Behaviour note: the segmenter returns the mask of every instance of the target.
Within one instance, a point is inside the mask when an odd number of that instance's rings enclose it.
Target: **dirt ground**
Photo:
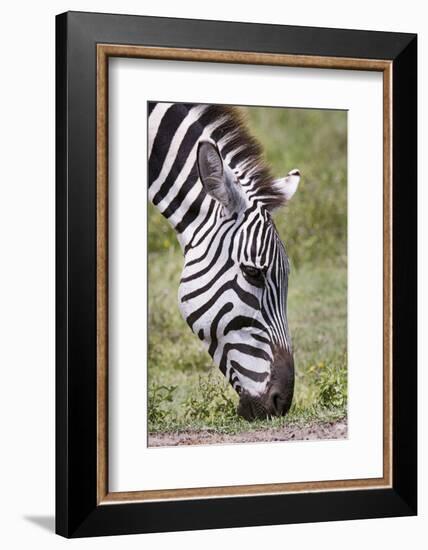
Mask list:
[[[337,422],[312,423],[304,426],[286,426],[281,428],[257,430],[253,430],[236,434],[222,434],[212,430],[190,431],[150,434],[149,437],[149,447],[169,446],[223,444],[236,443],[261,442],[268,442],[327,439],[347,439],[347,420],[342,420]]]

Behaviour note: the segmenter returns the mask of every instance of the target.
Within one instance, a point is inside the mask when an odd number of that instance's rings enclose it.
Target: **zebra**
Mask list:
[[[264,161],[260,144],[251,136],[240,108],[222,105],[150,102],[148,106],[148,197],[175,230],[184,256],[184,265],[178,291],[179,308],[185,321],[202,342],[215,363],[240,397],[237,414],[248,421],[285,415],[291,406],[294,390],[294,363],[286,307],[290,266],[286,251],[273,221],[272,212],[287,203],[297,190],[300,179],[299,170],[291,170],[286,177],[275,179]]]

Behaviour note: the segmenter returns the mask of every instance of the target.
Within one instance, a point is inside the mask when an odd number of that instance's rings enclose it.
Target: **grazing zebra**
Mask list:
[[[274,179],[262,159],[260,146],[248,132],[237,108],[216,105],[160,103],[148,103],[149,198],[174,228],[184,254],[184,265],[178,293],[180,312],[189,326],[205,345],[214,361],[239,395],[238,414],[249,420],[284,415],[290,409],[294,388],[294,365],[286,312],[289,265],[287,255],[271,216],[272,211],[286,203],[296,191],[301,176],[296,169],[283,178]]]

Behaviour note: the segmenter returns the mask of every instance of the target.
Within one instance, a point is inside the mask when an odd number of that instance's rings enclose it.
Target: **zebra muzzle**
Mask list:
[[[269,416],[268,412],[260,398],[251,396],[250,394],[242,393],[240,399],[239,404],[237,410],[238,415],[242,417],[248,421],[252,421],[258,419],[264,419]]]
[[[294,363],[292,355],[287,352],[281,351],[274,354],[274,361],[272,365],[271,377],[270,382],[265,393],[259,396],[253,396],[245,392],[241,393],[240,400],[237,411],[238,415],[249,421],[286,415],[291,406],[294,392]]]

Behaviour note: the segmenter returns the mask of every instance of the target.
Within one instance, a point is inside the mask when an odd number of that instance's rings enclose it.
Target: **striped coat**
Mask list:
[[[175,230],[184,253],[184,265],[179,290],[179,305],[181,313],[191,329],[202,341],[215,362],[240,396],[238,413],[248,419],[285,414],[290,407],[294,388],[294,368],[286,312],[289,265],[287,255],[272,218],[272,211],[287,202],[297,189],[299,178],[298,170],[291,171],[285,178],[275,179],[263,161],[260,146],[249,133],[236,108],[222,106],[162,103],[149,103],[148,150],[149,198]]]

